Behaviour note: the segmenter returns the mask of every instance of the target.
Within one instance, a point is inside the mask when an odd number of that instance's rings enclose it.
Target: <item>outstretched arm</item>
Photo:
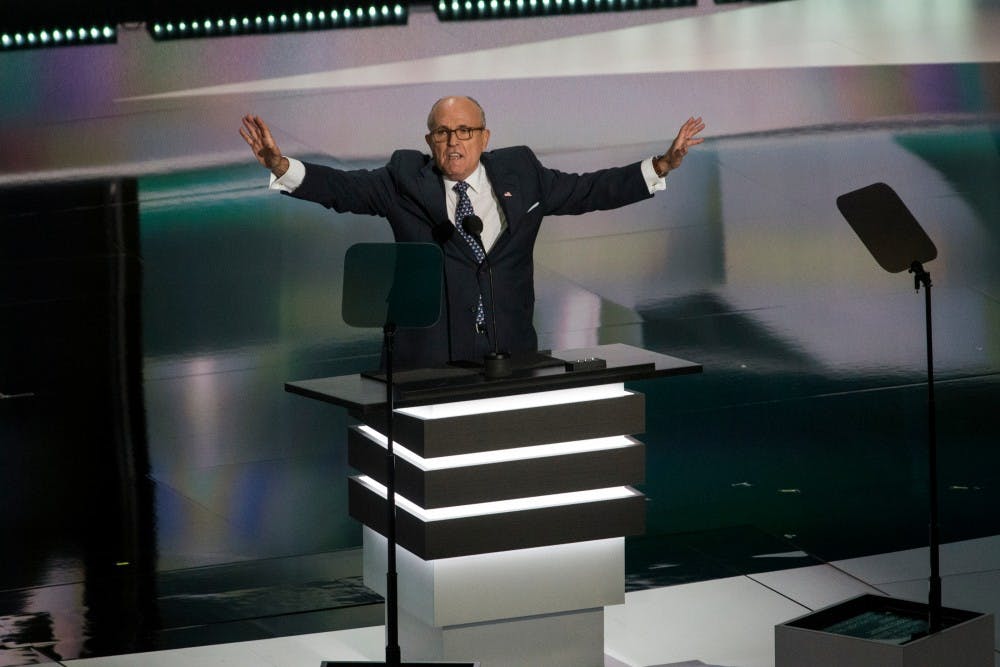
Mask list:
[[[663,177],[670,171],[680,166],[689,148],[702,143],[704,139],[696,136],[706,127],[701,117],[695,118],[691,117],[683,124],[667,152],[661,156],[653,160],[653,166],[658,176]]]
[[[289,160],[283,156],[266,123],[259,116],[248,114],[242,118],[242,126],[239,130],[240,134],[250,147],[259,163],[271,171],[277,179],[283,176],[289,167]]]

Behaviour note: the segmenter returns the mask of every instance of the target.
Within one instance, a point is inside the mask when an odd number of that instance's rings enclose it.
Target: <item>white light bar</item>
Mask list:
[[[628,446],[635,441],[625,435],[598,438],[488,451],[477,453],[425,458],[420,456],[398,443],[394,443],[393,450],[395,455],[424,471],[433,471],[547,457],[616,449]],[[388,444],[385,435],[364,424],[358,428],[365,436],[383,448]]]
[[[408,408],[399,408],[397,412],[425,420],[440,419],[536,407],[557,405],[622,397],[630,394],[624,388],[624,382],[614,384],[600,385],[484,399],[446,403]]]
[[[43,27],[38,29],[11,31],[4,30],[0,35],[0,51],[5,51],[40,48],[117,43],[117,27],[110,25],[89,25],[61,28]]]
[[[342,28],[393,25],[405,25],[408,21],[409,3],[349,2],[332,4],[320,3],[330,8],[306,7],[296,10],[228,14],[224,16],[198,17],[186,20],[181,18],[156,20],[147,23],[147,30],[155,41],[192,38],[218,37],[250,34],[326,30]]]
[[[431,509],[425,509],[398,494],[395,495],[397,506],[423,521],[428,522],[529,510],[622,499],[642,495],[630,487],[620,486],[614,487],[524,498]],[[387,488],[365,474],[354,478],[359,482],[382,497],[387,498]]]
[[[440,21],[476,20],[569,14],[695,6],[698,0],[512,0],[444,0],[439,0],[435,5],[435,12]]]

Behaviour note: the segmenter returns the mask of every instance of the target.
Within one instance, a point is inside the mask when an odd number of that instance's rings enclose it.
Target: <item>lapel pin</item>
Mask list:
[[[512,196],[511,192],[507,191],[503,193],[504,198],[505,197],[508,198],[512,197]]]

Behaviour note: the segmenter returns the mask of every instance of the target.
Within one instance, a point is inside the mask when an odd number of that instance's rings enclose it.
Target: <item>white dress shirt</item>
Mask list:
[[[483,230],[481,234],[482,243],[487,252],[491,249],[496,240],[507,226],[505,217],[500,207],[491,184],[481,163],[479,163],[474,171],[465,181],[470,186],[467,190],[474,212],[483,221]],[[462,222],[454,220],[458,196],[453,187],[458,182],[443,177],[446,199],[446,207],[449,219],[457,226]]]

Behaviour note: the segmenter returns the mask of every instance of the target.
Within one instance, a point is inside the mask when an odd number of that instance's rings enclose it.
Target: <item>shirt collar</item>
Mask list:
[[[481,160],[477,165],[476,169],[464,180],[469,186],[471,190],[477,193],[483,193],[487,185],[487,181],[484,167],[483,167]],[[450,192],[457,181],[452,180],[442,176],[446,190]]]

